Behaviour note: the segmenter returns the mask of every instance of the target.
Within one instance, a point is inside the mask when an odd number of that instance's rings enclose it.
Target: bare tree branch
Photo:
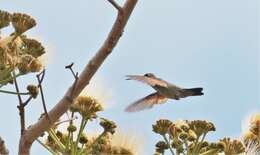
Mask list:
[[[0,155],[8,155],[9,153],[8,149],[6,148],[4,140],[0,137]]]
[[[83,71],[78,78],[72,96],[71,93],[73,85],[67,91],[64,96],[56,105],[56,106],[51,109],[48,114],[52,122],[51,124],[47,119],[46,116],[42,118],[36,123],[27,129],[21,137],[20,140],[19,150],[19,154],[26,155],[30,154],[30,149],[32,144],[43,132],[47,130],[51,127],[52,123],[56,121],[67,111],[69,107],[72,103],[70,99],[69,101],[67,97],[71,95],[72,102],[79,95],[82,90],[86,87],[93,76],[97,71],[107,57],[113,50],[122,34],[124,28],[138,0],[127,0],[122,8],[122,11],[118,11],[118,15],[114,24],[107,38],[101,47],[97,52],[95,56],[90,60]]]

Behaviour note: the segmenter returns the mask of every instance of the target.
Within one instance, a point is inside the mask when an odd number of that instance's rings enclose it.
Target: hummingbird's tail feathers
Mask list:
[[[141,111],[147,109],[149,109],[153,107],[153,105],[157,104],[161,104],[167,101],[167,98],[164,96],[163,96],[156,92],[156,93],[151,94],[131,104],[124,110],[127,112],[136,112]]]
[[[186,96],[200,96],[205,94],[202,92],[203,90],[203,88],[191,88],[189,89],[184,89],[186,94],[188,95]]]

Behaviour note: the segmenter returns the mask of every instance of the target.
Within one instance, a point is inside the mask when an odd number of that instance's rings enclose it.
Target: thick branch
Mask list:
[[[79,77],[72,95],[71,94],[73,84],[65,94],[63,98],[58,102],[54,108],[50,110],[48,115],[52,121],[51,124],[46,117],[41,118],[37,123],[28,128],[22,136],[20,140],[19,153],[25,155],[29,154],[32,143],[45,131],[49,129],[53,123],[67,111],[69,107],[72,103],[71,101],[75,99],[80,93],[88,84],[90,80],[107,57],[113,50],[122,34],[124,28],[138,0],[127,0],[122,8],[122,11],[118,11],[118,15],[114,24],[107,38],[104,43],[93,58],[89,62]]]
[[[0,155],[8,155],[9,153],[8,149],[6,148],[4,140],[0,137]]]

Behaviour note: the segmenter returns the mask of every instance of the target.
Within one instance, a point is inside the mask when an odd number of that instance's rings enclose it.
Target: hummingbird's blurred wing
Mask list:
[[[127,76],[127,80],[136,80],[147,84],[151,86],[156,86],[156,85],[164,87],[167,87],[167,83],[165,81],[155,78],[148,77],[144,76],[136,75],[127,75],[126,78]]]
[[[161,104],[167,101],[167,98],[164,96],[163,96],[156,92],[156,93],[151,94],[135,102],[128,106],[125,110],[127,112],[135,112],[143,110],[152,108],[153,106],[153,105],[157,104]]]

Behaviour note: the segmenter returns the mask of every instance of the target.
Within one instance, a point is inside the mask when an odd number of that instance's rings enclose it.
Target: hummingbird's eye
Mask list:
[[[146,73],[144,76],[148,77],[152,77],[154,75],[150,73]]]

